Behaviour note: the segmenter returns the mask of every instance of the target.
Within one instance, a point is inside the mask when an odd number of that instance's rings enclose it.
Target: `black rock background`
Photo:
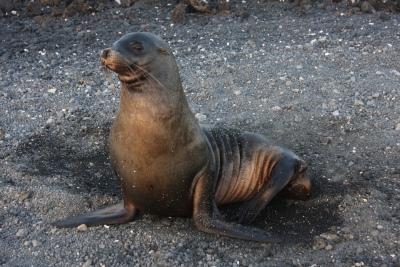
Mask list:
[[[69,0],[65,1],[59,0],[38,0],[34,1],[28,0],[2,0],[0,4],[0,17],[12,16],[25,17],[31,17],[49,15],[53,17],[64,16],[69,17],[78,14],[89,14],[93,12],[100,12],[111,7],[119,7],[123,8],[136,7],[141,7],[147,5],[162,6],[167,3],[179,10],[181,8],[178,3],[182,3],[185,7],[185,12],[195,12],[196,10],[190,5],[188,0],[176,1],[144,0],[121,0],[117,1],[111,0]],[[319,6],[327,3],[331,3],[335,6],[339,5],[342,8],[347,8],[346,11],[352,13],[356,12],[371,13],[376,11],[395,12],[400,11],[400,0],[372,0],[368,1],[352,0],[334,0],[330,1],[308,0],[294,0],[292,1],[287,1],[290,5],[297,6],[307,10],[313,6]],[[235,0],[231,1],[219,0],[210,1],[208,11],[213,13],[220,12],[228,13],[233,12],[239,14],[248,8],[263,2],[267,3],[271,1],[243,1]],[[194,0],[195,3],[202,2]]]
[[[228,10],[205,13],[181,12],[177,23],[171,17],[176,9],[176,1],[138,1],[127,7],[106,1],[80,8],[90,1],[65,1],[58,7],[44,2],[1,1],[2,5],[14,5],[11,11],[2,9],[0,51],[0,208],[0,263],[4,266],[131,266],[135,265],[188,266],[200,265],[217,266],[399,266],[400,185],[399,180],[400,124],[399,99],[400,77],[400,38],[398,13],[379,11],[368,13],[344,3],[317,2],[313,3],[233,2]],[[190,218],[164,218],[142,214],[135,222],[124,225],[83,229],[56,229],[50,226],[50,222],[120,201],[120,191],[108,163],[107,136],[118,107],[118,83],[112,73],[109,77],[101,70],[98,58],[99,51],[109,46],[124,34],[133,31],[151,31],[163,37],[174,51],[190,106],[202,123],[213,125],[219,124],[264,134],[293,150],[307,161],[313,185],[313,196],[308,202],[302,202],[276,198],[251,226],[284,239],[283,244],[259,244],[205,234],[196,230]],[[28,15],[28,3],[42,7],[34,14]],[[76,3],[83,4],[68,16],[65,9]]]

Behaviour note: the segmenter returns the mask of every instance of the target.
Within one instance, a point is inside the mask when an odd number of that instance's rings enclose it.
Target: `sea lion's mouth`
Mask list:
[[[139,69],[137,68],[135,64],[128,64],[124,62],[121,63],[117,61],[105,60],[102,59],[101,61],[102,65],[119,75],[129,76],[136,75],[140,75],[136,73]]]
[[[125,74],[119,74],[118,77],[121,82],[122,83],[131,87],[137,87],[143,85],[144,83],[147,79],[147,77],[145,73],[141,71],[140,73],[132,73],[132,72],[127,75]]]
[[[106,62],[102,60],[102,65],[112,71],[118,74],[118,79],[119,79],[121,83],[132,86],[143,84],[143,82],[148,79],[147,78],[146,71],[144,71],[140,68],[138,68],[135,64],[131,65],[125,64],[118,64],[114,62]]]
[[[102,65],[114,72],[115,72],[119,75],[130,76],[135,75],[139,75],[135,73],[140,69],[135,62],[132,62],[129,58],[125,57],[122,55],[109,49],[106,49],[100,52],[100,61]]]

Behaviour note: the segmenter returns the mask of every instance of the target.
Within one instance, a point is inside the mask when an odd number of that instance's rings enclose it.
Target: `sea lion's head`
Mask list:
[[[112,47],[102,50],[100,54],[101,63],[109,69],[117,73],[119,79],[123,85],[129,89],[136,91],[141,91],[148,88],[159,87],[172,89],[180,86],[180,78],[174,57],[172,52],[168,45],[158,36],[151,33],[142,32],[127,34],[114,43]],[[148,86],[150,83],[152,86]]]

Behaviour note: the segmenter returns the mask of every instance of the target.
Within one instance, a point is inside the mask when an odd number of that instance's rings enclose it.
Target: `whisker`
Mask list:
[[[111,76],[108,68],[104,65],[102,65],[101,68],[102,73],[106,76],[106,81],[107,79],[110,84],[112,88],[112,90],[115,90],[116,86],[114,85],[113,80]]]
[[[145,69],[141,67],[136,64],[129,61],[130,60],[123,59],[123,62],[127,68],[134,72],[133,68],[129,65],[134,65],[136,68],[142,71],[142,74],[144,74],[144,77],[147,78],[148,81],[151,82],[151,78],[150,80],[149,77],[153,78],[164,90],[167,94],[171,94],[170,93],[166,88],[158,79]],[[154,86],[153,89],[155,88]]]

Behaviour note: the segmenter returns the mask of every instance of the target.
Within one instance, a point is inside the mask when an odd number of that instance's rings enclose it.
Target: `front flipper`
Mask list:
[[[202,175],[198,180],[194,188],[193,207],[193,217],[196,227],[200,230],[208,233],[220,235],[247,240],[259,242],[272,243],[281,242],[281,239],[268,236],[262,233],[253,232],[250,228],[223,221],[219,217],[213,217],[213,205],[211,181],[209,173]]]
[[[52,225],[61,228],[76,227],[82,224],[89,226],[101,225],[106,224],[120,224],[125,223],[131,221],[136,217],[137,213],[137,209],[131,204],[126,205],[122,202],[96,211],[91,212],[75,217],[64,220],[53,222]]]

